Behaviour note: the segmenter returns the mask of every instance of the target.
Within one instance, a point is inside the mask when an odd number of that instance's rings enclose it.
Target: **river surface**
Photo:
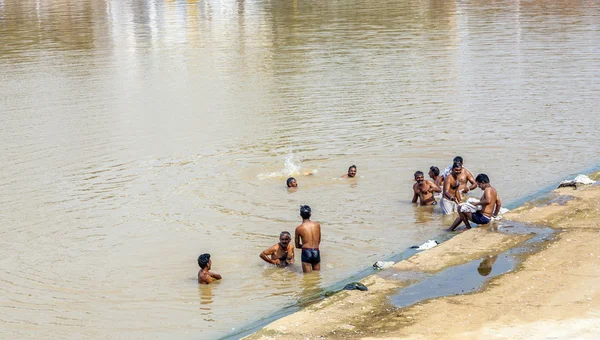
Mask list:
[[[396,1],[384,0],[312,1],[294,0],[262,1],[0,0],[0,338],[199,339],[220,337],[310,295],[408,247],[439,235],[451,222],[436,212],[410,205],[413,171],[448,166],[455,155],[462,155],[473,174],[486,172],[506,203],[520,199],[581,169],[598,166],[600,138],[600,4],[595,1]],[[293,231],[300,222],[300,204],[309,204],[323,229],[322,273],[303,276],[299,266],[281,270],[265,265],[257,255],[276,242],[281,230]],[[196,281],[198,254],[211,252],[214,270],[225,278],[215,286],[199,287]],[[290,173],[296,175],[300,186],[296,192],[286,191],[285,180]],[[358,179],[339,179],[353,163],[358,166]],[[301,171],[316,171],[313,176],[301,176]]]

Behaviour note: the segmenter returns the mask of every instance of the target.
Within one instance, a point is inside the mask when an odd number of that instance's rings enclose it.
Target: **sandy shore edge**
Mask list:
[[[576,189],[563,187],[550,194],[562,198],[553,203],[540,206],[533,202],[525,204],[506,215],[505,219],[548,226],[556,230],[554,239],[546,243],[539,252],[526,257],[516,270],[492,279],[481,292],[433,299],[404,308],[391,306],[389,297],[411,282],[394,280],[384,274],[386,270],[367,277],[360,281],[369,287],[369,291],[343,291],[274,322],[244,339],[401,338],[420,339],[443,338],[548,338],[596,337],[600,330],[600,281],[600,186],[587,186]],[[489,226],[474,229],[456,236],[434,248],[417,254],[396,264],[388,270],[436,273],[446,268],[503,252],[522,243],[532,236],[497,233]],[[589,176],[599,181],[600,171]]]

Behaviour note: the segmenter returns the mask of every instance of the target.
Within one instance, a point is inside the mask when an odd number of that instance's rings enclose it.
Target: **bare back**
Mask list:
[[[480,201],[490,202],[482,206],[481,212],[486,216],[489,217],[497,215],[497,211],[499,211],[501,206],[501,202],[498,198],[497,190],[489,185],[484,191]]]
[[[320,244],[321,238],[321,227],[319,223],[308,220],[297,227],[295,231],[295,242],[297,248],[318,248]]]

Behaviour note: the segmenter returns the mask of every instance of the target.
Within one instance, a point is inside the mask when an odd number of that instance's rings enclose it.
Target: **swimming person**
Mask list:
[[[417,203],[417,200],[420,199],[420,205],[433,205],[437,204],[433,194],[434,192],[438,192],[438,193],[442,191],[434,182],[424,179],[424,172],[418,171],[414,173],[414,178],[416,182],[413,186],[414,195],[413,196],[412,203]]]
[[[279,266],[285,266],[293,264],[294,260],[294,247],[291,243],[291,234],[286,231],[280,232],[279,243],[276,244],[265,250],[259,255],[265,262]]]
[[[455,162],[452,167],[452,172],[444,179],[443,192],[442,197],[440,200],[440,206],[442,209],[443,214],[451,214],[457,211],[457,204],[461,202],[461,197],[458,189],[460,185],[458,178],[462,171],[462,167],[460,163]]]
[[[198,264],[201,269],[198,273],[198,283],[203,284],[209,284],[216,280],[221,280],[222,276],[216,273],[210,272],[212,262],[210,259],[210,254],[206,253],[198,256]]]
[[[351,165],[348,170],[347,174],[341,176],[341,178],[353,178],[355,177],[357,172],[357,168],[356,165]]]
[[[308,273],[313,270],[318,271],[320,270],[320,252],[319,247],[321,240],[321,227],[319,223],[310,220],[311,214],[311,208],[307,205],[300,206],[300,214],[303,220],[301,224],[295,229],[295,244],[296,248],[301,249],[301,254],[302,268],[304,273]]]
[[[474,213],[464,212],[459,211],[459,215],[451,226],[449,230],[454,231],[462,221],[464,223],[467,230],[471,228],[469,221],[471,221],[477,224],[482,225],[488,224],[492,218],[497,216],[501,208],[502,203],[495,188],[490,185],[490,181],[488,176],[484,174],[479,174],[475,179],[478,187],[484,191],[482,196],[479,202],[471,202],[469,203],[475,206],[482,206],[481,210]]]
[[[434,166],[431,166],[428,173],[429,177],[433,180],[436,185],[441,188],[443,187],[443,183],[444,177],[440,175],[440,171],[438,167]]]
[[[297,188],[297,182],[295,178],[294,177],[290,177],[286,180],[286,184],[288,188]]]

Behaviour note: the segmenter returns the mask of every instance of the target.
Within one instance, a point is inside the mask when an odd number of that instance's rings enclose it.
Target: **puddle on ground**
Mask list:
[[[566,204],[569,201],[573,200],[576,197],[569,195],[559,195],[551,199],[547,202],[538,206],[548,206],[553,204],[557,204],[562,206]]]
[[[422,280],[402,289],[390,299],[396,307],[406,307],[418,302],[434,298],[471,293],[480,290],[491,278],[514,270],[521,261],[521,254],[538,251],[543,242],[550,239],[554,231],[550,228],[546,228],[508,221],[506,221],[491,230],[511,234],[531,234],[535,235],[521,245],[494,256],[488,256],[460,265],[448,268],[434,275],[421,274]],[[389,278],[407,281],[420,279],[415,272],[394,271],[390,269],[390,273],[385,273]]]

